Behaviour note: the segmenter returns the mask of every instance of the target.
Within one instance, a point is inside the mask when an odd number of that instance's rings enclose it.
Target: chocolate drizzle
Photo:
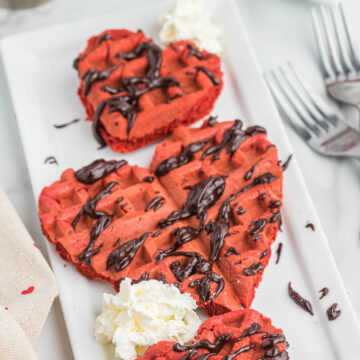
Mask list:
[[[336,310],[336,309],[338,305],[339,304],[335,303],[329,307],[327,311],[327,316],[329,321],[332,321],[338,318],[341,314],[341,310]]]
[[[305,228],[309,228],[313,231],[315,231],[315,227],[314,224],[310,223],[307,223],[305,227]]]
[[[246,352],[252,349],[256,345],[252,344],[251,345],[247,345],[240,348],[235,351],[234,353],[226,355],[227,356],[223,357],[223,360],[232,360],[237,356],[242,353]]]
[[[183,166],[187,164],[194,159],[194,154],[202,150],[207,143],[212,139],[210,138],[204,139],[206,140],[191,143],[187,145],[179,156],[173,157],[168,158],[163,161],[156,167],[155,174],[158,178],[165,175],[174,169]]]
[[[269,252],[267,248],[262,254],[260,258],[260,260],[267,256]]]
[[[289,155],[289,156],[283,164],[282,164],[280,160],[279,164],[281,167],[282,171],[285,171],[288,167],[291,160],[293,156],[293,154]]]
[[[53,126],[57,129],[65,128],[66,127],[72,124],[76,123],[80,121],[80,119],[76,118],[69,122],[61,124],[54,124]]]
[[[242,128],[243,123],[238,119],[234,121],[234,124],[229,129],[224,132],[223,138],[220,144],[211,146],[204,151],[201,157],[201,160],[210,155],[212,155],[212,159],[213,161],[217,159],[222,149],[226,148],[227,153],[233,154],[238,148],[247,136],[251,136],[257,133],[266,133],[266,130],[264,128],[257,126],[250,127],[244,130]]]
[[[154,210],[155,211],[156,211],[165,203],[161,202],[165,199],[163,198],[165,197],[159,196],[152,199],[147,206],[145,210],[145,212],[147,212],[153,208]]]
[[[237,215],[241,215],[245,213],[247,211],[242,207],[244,206],[240,206],[237,210],[236,213]]]
[[[249,268],[245,268],[243,271],[243,273],[247,276],[253,276],[257,274],[260,271],[264,269],[264,267],[261,262],[257,263],[253,263]]]
[[[188,360],[192,358],[197,353],[199,349],[204,349],[208,351],[208,354],[201,355],[196,358],[198,360],[207,360],[211,356],[219,353],[224,346],[231,338],[232,334],[222,333],[224,334],[219,335],[213,344],[207,339],[203,339],[191,345],[182,345],[178,343],[173,345],[173,350],[176,352],[183,352],[188,351],[180,360]]]
[[[132,280],[131,285],[137,284],[143,281],[147,281],[149,278],[150,273],[148,272],[144,272],[146,273],[142,274],[139,280]]]
[[[254,171],[255,171],[257,164],[256,162],[245,174],[244,176],[244,180],[246,181],[250,180],[252,176]]]
[[[148,232],[141,235],[141,236],[123,244],[113,251],[109,256],[106,263],[106,269],[109,270],[113,265],[115,273],[121,271],[119,270],[124,270],[132,261],[135,255],[138,250],[143,244],[147,238],[151,235],[151,232]]]
[[[265,219],[261,219],[253,221],[250,223],[249,228],[250,229],[249,234],[252,236],[256,235],[261,232],[262,232],[269,220],[264,218]]]
[[[53,156],[51,156],[47,157],[44,161],[44,164],[54,164],[58,165],[57,159]]]
[[[206,125],[212,127],[218,123],[217,118],[219,117],[215,116],[210,116],[207,121]]]
[[[102,211],[96,210],[97,202],[104,198],[110,194],[112,189],[117,183],[115,182],[110,182],[104,189],[99,192],[92,198],[89,197],[83,207],[77,215],[73,220],[71,224],[74,230],[81,216],[87,215],[93,219],[97,219],[91,230],[90,235],[90,240],[87,246],[83,252],[78,256],[79,260],[87,265],[91,265],[92,261],[92,257],[99,251],[102,245],[95,250],[94,249],[94,245],[97,239],[104,230],[110,225],[112,220],[112,216]]]
[[[274,360],[288,360],[289,358],[288,353],[286,350],[281,352],[277,346],[277,344],[281,343],[285,343],[286,348],[287,347],[287,343],[285,338],[283,334],[266,334],[262,336],[262,339],[266,339],[262,345],[262,348],[266,350],[265,354],[263,358],[258,360],[276,359]]]
[[[288,288],[288,292],[290,297],[296,304],[309,313],[313,316],[314,315],[313,312],[311,303],[307,300],[305,299],[298,293],[294,290],[293,290],[291,286],[291,282],[289,282]]]
[[[211,271],[212,265],[209,261],[205,260],[203,256],[196,252],[182,252],[178,251],[180,252],[175,252],[167,254],[163,257],[185,256],[190,258],[189,262],[183,266],[181,265],[179,261],[174,261],[171,265],[171,269],[176,279],[180,282],[184,280],[188,277],[196,273],[203,274],[207,273],[207,272]]]
[[[201,301],[205,302],[209,300],[210,300],[210,288],[211,282],[215,282],[217,284],[217,288],[213,295],[212,294],[211,300],[215,299],[220,293],[224,288],[225,284],[223,278],[219,275],[213,272],[208,272],[204,277],[200,278],[197,279],[189,284],[189,287],[196,287],[196,289],[199,295]]]
[[[194,56],[198,59],[201,60],[203,59],[203,55],[196,47],[191,44],[187,44],[187,46],[189,50],[187,57],[188,58],[192,57],[190,56]]]
[[[148,177],[144,177],[141,182],[144,182],[151,183],[156,179],[152,176],[146,176]]]
[[[127,161],[123,160],[118,161],[114,160],[106,161],[103,159],[99,159],[94,161],[90,164],[74,172],[75,178],[80,182],[85,184],[90,185],[101,179],[102,179],[111,173],[117,170],[121,167],[127,164]]]
[[[211,223],[212,225],[212,234],[210,242],[211,249],[211,253],[210,257],[211,261],[216,261],[218,258],[225,241],[225,238],[228,234],[229,226],[229,217],[231,213],[230,201],[232,201],[236,196],[231,196],[230,198],[224,201],[219,211],[215,222]]]
[[[239,255],[239,254],[238,250],[233,247],[229,247],[224,256],[227,257],[233,254],[235,255]]]
[[[200,71],[207,75],[209,79],[210,79],[213,84],[213,85],[218,86],[220,85],[220,83],[219,79],[215,77],[211,71],[207,68],[203,66],[195,66],[195,68],[198,72]]]
[[[74,59],[73,64],[73,68],[77,70],[78,70],[79,64],[80,61],[84,59],[87,55],[86,53],[83,54]]]
[[[93,68],[87,70],[82,77],[82,79],[84,82],[84,96],[87,96],[91,89],[92,85],[96,82],[106,80],[114,70],[118,68],[120,64],[117,64],[107,69],[100,71],[97,70]]]
[[[129,134],[135,122],[138,102],[141,96],[152,90],[159,88],[163,88],[164,89],[175,86],[179,87],[178,81],[173,77],[166,77],[160,76],[160,69],[162,61],[162,51],[160,47],[151,42],[143,42],[134,50],[128,53],[120,53],[116,55],[119,59],[132,60],[141,56],[144,51],[147,53],[148,63],[147,74],[143,77],[131,77],[123,78],[122,83],[122,87],[119,89],[114,89],[112,93],[125,93],[109,98],[107,102],[109,108],[108,113],[116,112],[120,112],[123,117],[128,120],[127,133]]]
[[[321,293],[321,296],[319,298],[320,300],[326,296],[329,292],[329,289],[326,287],[322,288],[320,291],[319,289],[319,293]]]
[[[276,263],[277,264],[278,264],[281,256],[283,244],[280,242],[276,251],[277,256]]]
[[[110,34],[106,33],[104,34],[100,37],[99,36],[98,43],[99,44],[100,44],[104,41],[107,40],[111,40],[113,39]]]
[[[95,139],[100,145],[100,149],[106,146],[106,143],[100,131],[101,127],[100,119],[101,115],[104,110],[106,105],[106,101],[102,100],[97,107],[94,115],[94,119],[91,126],[92,126],[92,133]]]

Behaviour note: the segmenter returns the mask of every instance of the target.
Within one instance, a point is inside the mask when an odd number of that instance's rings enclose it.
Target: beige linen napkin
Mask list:
[[[45,321],[54,299],[57,295],[58,291],[55,278],[43,256],[22,223],[18,215],[2,189],[0,187],[0,360],[30,360],[37,359],[33,347],[36,342]]]

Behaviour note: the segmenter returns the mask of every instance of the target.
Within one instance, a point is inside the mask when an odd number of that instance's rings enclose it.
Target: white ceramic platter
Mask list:
[[[90,124],[83,121],[58,131],[52,124],[63,123],[78,117],[85,118],[84,110],[76,94],[78,79],[76,72],[72,68],[72,61],[84,47],[89,37],[109,28],[128,28],[135,31],[140,28],[148,35],[156,38],[159,29],[157,19],[160,12],[168,8],[171,2],[166,2],[94,19],[16,35],[3,39],[1,47],[19,128],[36,199],[43,187],[58,179],[63,170],[70,167],[77,169],[100,157],[111,159],[125,158],[132,164],[148,166],[154,150],[154,144],[128,155],[116,154],[108,148],[98,151],[97,144],[91,135]],[[285,244],[280,262],[277,266],[273,255],[257,292],[253,307],[272,318],[274,324],[283,329],[290,344],[289,352],[292,360],[317,359],[325,360],[337,359],[360,360],[360,327],[344,287],[296,161],[294,158],[285,174],[283,219],[285,232],[279,234],[277,242]],[[225,50],[223,62],[225,86],[213,113],[219,115],[222,120],[244,118],[247,124],[258,124],[267,128],[269,139],[276,144],[283,161],[292,151],[284,128],[269,94],[256,61],[235,1],[229,0],[211,0],[206,3],[224,34],[223,39]],[[80,360],[113,358],[113,347],[98,345],[93,336],[94,317],[101,311],[101,293],[113,291],[111,285],[95,281],[90,281],[78,274],[73,266],[64,267],[65,263],[55,251],[54,247],[48,244],[51,262],[59,284],[61,302],[75,358]],[[312,302],[315,316],[311,316],[294,304],[287,294],[288,281],[293,283],[293,287]],[[326,316],[326,309],[336,301],[343,314],[336,320],[329,322]],[[60,166],[44,164],[44,159],[51,155],[56,156]],[[330,294],[320,302],[318,290],[326,286],[330,289]],[[309,220],[316,226],[314,232],[304,226]]]

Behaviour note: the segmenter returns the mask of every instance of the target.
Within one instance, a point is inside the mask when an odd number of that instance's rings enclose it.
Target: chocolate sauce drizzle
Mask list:
[[[232,334],[222,333],[224,334],[219,335],[213,344],[207,339],[203,339],[191,345],[182,345],[178,343],[173,345],[173,350],[177,352],[182,352],[189,351],[179,360],[187,360],[191,359],[195,355],[196,355],[199,349],[206,349],[210,353],[198,356],[195,360],[207,360],[210,356],[215,355],[221,351],[224,346],[231,338]]]
[[[72,124],[76,123],[80,121],[80,119],[76,118],[69,122],[61,124],[54,124],[53,126],[57,129],[61,129],[66,127]]]
[[[224,360],[232,360],[237,356],[242,353],[246,352],[252,349],[256,345],[252,344],[251,345],[247,345],[240,348],[233,353],[231,354],[226,355],[223,359]]]
[[[187,46],[189,50],[187,57],[188,58],[192,57],[190,56],[194,56],[198,59],[201,60],[203,59],[203,55],[196,47],[191,44],[187,44]]]
[[[293,156],[293,155],[292,153],[282,165],[280,160],[279,164],[281,167],[282,171],[285,171],[288,167],[291,160]]]
[[[313,316],[314,315],[313,312],[311,303],[307,300],[305,299],[298,293],[294,290],[293,290],[291,286],[291,282],[289,282],[288,288],[288,292],[290,297],[296,304],[309,313]]]
[[[213,295],[212,294],[211,300],[215,299],[225,287],[225,284],[223,278],[219,275],[213,272],[208,272],[210,273],[206,273],[204,277],[200,278],[197,279],[189,284],[189,287],[196,287],[196,289],[199,295],[201,301],[205,302],[209,300],[210,300],[210,288],[211,282],[215,282],[217,284],[217,288]]]
[[[211,249],[211,253],[210,257],[211,261],[216,261],[218,258],[225,241],[225,237],[228,235],[229,225],[229,219],[231,212],[231,208],[230,203],[236,196],[231,196],[230,198],[224,201],[219,211],[215,222],[212,222],[211,225],[212,234],[210,242]]]
[[[250,231],[249,232],[250,235],[253,236],[263,231],[266,225],[269,221],[269,220],[265,218],[263,219],[259,219],[251,222],[249,226]]]
[[[219,118],[216,116],[210,116],[207,121],[206,125],[212,127],[218,123],[217,119]]]
[[[262,348],[266,350],[266,351],[263,358],[258,360],[276,359],[274,360],[288,360],[289,358],[288,352],[286,350],[281,352],[277,346],[278,343],[285,343],[286,348],[288,345],[285,338],[283,334],[266,334],[262,336],[262,339],[268,339],[262,344]]]
[[[94,245],[97,239],[104,230],[110,225],[112,220],[112,216],[102,211],[96,210],[97,202],[104,198],[110,194],[112,189],[117,183],[115,182],[110,182],[104,189],[99,192],[92,198],[89,197],[83,207],[73,220],[71,224],[74,230],[81,216],[87,215],[96,221],[91,230],[90,235],[90,241],[85,249],[78,257],[79,260],[87,265],[92,265],[92,257],[100,251],[102,244],[96,249],[94,249]]]
[[[143,281],[145,281],[149,280],[149,276],[150,274],[149,272],[145,272],[145,273],[141,275],[140,279],[136,280],[132,280],[131,285],[137,284]]]
[[[109,270],[113,265],[115,273],[121,271],[119,270],[124,270],[132,261],[138,249],[142,246],[145,241],[151,234],[151,232],[146,232],[139,237],[132,240],[123,244],[113,251],[109,256],[106,263],[106,269]]]
[[[253,263],[249,268],[245,268],[243,271],[243,273],[247,276],[253,276],[257,274],[260,271],[264,269],[264,267],[261,262],[257,263]]]
[[[335,303],[329,307],[327,311],[327,316],[329,321],[332,321],[338,318],[341,314],[341,310],[336,310],[336,309],[338,305],[339,304]]]
[[[74,59],[73,64],[73,68],[76,70],[78,70],[79,62],[84,59],[87,55],[86,53],[83,54]]]
[[[99,44],[101,44],[103,41],[108,40],[113,40],[113,39],[110,34],[106,33],[104,34],[100,37],[99,36],[98,43]]]
[[[326,296],[329,292],[329,289],[326,287],[322,288],[320,291],[319,289],[319,293],[321,293],[321,296],[319,298],[320,300]]]
[[[236,213],[237,215],[241,215],[245,213],[247,211],[242,207],[244,206],[240,206],[237,210]]]
[[[196,252],[184,252],[178,251],[180,252],[175,252],[167,254],[163,257],[185,256],[190,258],[189,262],[183,266],[181,265],[179,261],[174,261],[171,265],[171,269],[176,279],[180,282],[184,280],[188,277],[196,273],[203,274],[207,273],[207,272],[211,271],[212,265],[209,261],[205,260],[203,256]]]
[[[107,69],[100,71],[93,68],[87,70],[84,74],[82,78],[84,82],[84,96],[87,96],[91,89],[92,85],[96,82],[105,80],[109,77],[112,72],[120,66],[120,64],[117,64]]]
[[[262,254],[260,258],[260,260],[267,256],[269,252],[267,248]]]
[[[106,161],[103,159],[99,159],[94,161],[88,165],[74,172],[75,178],[80,182],[85,184],[90,185],[101,179],[102,179],[111,173],[117,170],[121,167],[127,164],[127,160],[122,160],[118,161],[114,160]]]
[[[146,176],[148,177],[144,177],[141,182],[144,182],[151,183],[156,179],[152,176]]]
[[[58,165],[57,159],[53,156],[51,156],[47,157],[44,161],[44,164],[54,164]]]
[[[277,264],[278,264],[281,256],[283,244],[280,242],[278,245],[278,247],[276,251],[277,256],[276,263]]]
[[[155,174],[158,178],[165,175],[174,169],[178,168],[187,164],[194,159],[195,153],[201,151],[204,147],[212,138],[208,138],[204,140],[191,143],[185,147],[181,154],[175,157],[168,158],[163,161],[156,167]]]
[[[153,208],[155,212],[156,211],[163,205],[164,205],[164,202],[161,202],[165,199],[163,198],[165,197],[159,196],[152,199],[147,206],[145,210],[145,212],[147,212]]]
[[[238,251],[238,250],[233,247],[229,247],[224,256],[227,257],[233,254],[236,255],[240,255]]]
[[[245,182],[246,181],[250,180],[257,166],[257,163],[256,163],[245,173],[244,178]]]
[[[166,100],[166,103],[169,104],[174,100],[180,97],[182,97],[182,94],[181,93],[177,93],[175,94],[170,98]]]
[[[224,176],[210,176],[210,177],[192,187],[185,204],[179,209],[174,211],[166,218],[161,220],[158,224],[160,228],[166,228],[177,222],[188,218],[195,215],[199,220],[199,227],[196,229],[190,226],[179,228],[175,228],[170,235],[177,237],[173,246],[167,250],[163,250],[159,249],[155,258],[160,262],[164,256],[178,249],[181,245],[194,239],[204,227],[205,222],[207,218],[207,210],[214,205],[224,192],[225,184]]]
[[[307,223],[305,227],[305,228],[309,228],[313,231],[315,231],[315,227],[314,224],[310,223]]]
[[[119,59],[132,60],[141,56],[144,51],[147,53],[148,63],[147,74],[143,77],[131,77],[123,78],[122,83],[122,87],[119,89],[114,89],[112,93],[126,93],[124,94],[109,98],[106,102],[109,108],[108,113],[119,112],[128,120],[127,134],[129,134],[135,121],[138,102],[141,96],[152,90],[159,88],[167,89],[167,88],[175,86],[179,87],[178,81],[173,77],[166,77],[160,76],[160,69],[162,61],[162,51],[160,47],[153,43],[149,42],[143,42],[134,50],[128,53],[120,53],[116,55]],[[104,109],[103,108],[99,115],[100,116]]]
[[[209,79],[210,79],[213,84],[213,85],[218,86],[220,85],[220,83],[219,79],[215,77],[211,71],[207,68],[203,66],[195,66],[195,68],[198,72],[200,71],[207,75]]]
[[[266,130],[264,128],[257,126],[253,126],[243,130],[242,129],[243,122],[237,119],[234,123],[231,128],[230,128],[224,132],[223,138],[220,144],[211,146],[204,151],[201,157],[202,161],[206,156],[212,155],[212,161],[217,159],[222,149],[226,148],[227,153],[233,154],[238,148],[247,136],[251,136],[257,133],[266,133]]]

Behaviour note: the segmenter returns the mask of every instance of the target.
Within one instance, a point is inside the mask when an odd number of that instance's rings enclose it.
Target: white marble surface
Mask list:
[[[360,318],[360,286],[357,263],[360,255],[360,161],[328,159],[314,153],[289,129],[288,133],[306,181],[354,307]],[[326,96],[317,64],[317,57],[309,13],[310,4],[304,0],[238,0],[253,44],[263,70],[266,71],[290,60],[295,63],[302,74],[317,90]],[[36,206],[32,194],[22,148],[16,124],[2,64],[0,64],[0,184],[6,191],[30,232],[36,240],[41,249],[45,249],[40,231],[36,213]],[[96,0],[55,0],[35,10],[15,12],[0,9],[0,36],[72,21],[78,19],[121,10],[129,7],[140,6],[149,1],[143,0],[108,0],[100,2]],[[40,360],[73,359],[60,306],[56,300],[36,348]],[[348,0],[345,5],[354,34],[360,44],[360,23],[356,20],[360,10],[360,2],[356,0]],[[356,123],[358,114],[345,109],[353,122]]]

